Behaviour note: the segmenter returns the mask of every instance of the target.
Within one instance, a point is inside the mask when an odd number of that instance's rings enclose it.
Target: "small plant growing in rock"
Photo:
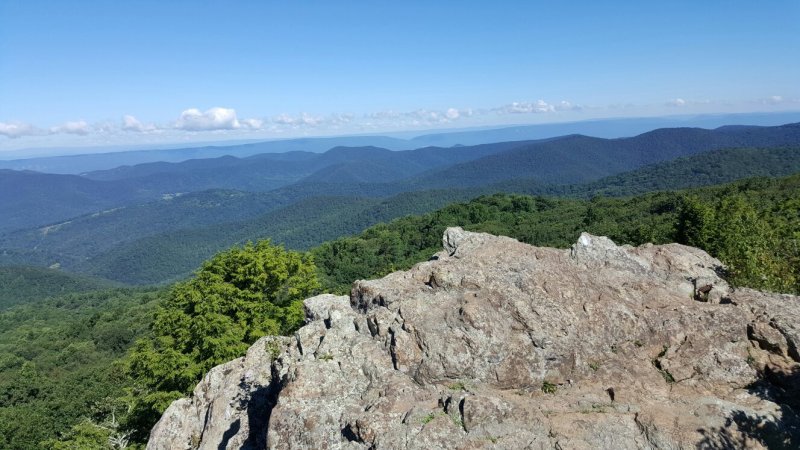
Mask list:
[[[749,348],[748,349],[747,351],[748,355],[746,359],[746,362],[750,367],[755,368],[756,368],[756,361],[754,357],[753,357]]]
[[[555,394],[557,391],[557,386],[554,384],[550,382],[546,381],[544,381],[541,389],[543,393],[550,394]]]
[[[467,391],[466,386],[462,381],[458,381],[453,383],[448,386],[449,389],[455,391]]]
[[[191,450],[195,450],[199,448],[200,447],[201,439],[199,435],[193,433],[190,438],[190,443],[189,443]]]
[[[638,339],[634,341],[634,345],[639,348],[641,348],[644,344]]]
[[[436,416],[436,414],[432,412],[425,416],[421,419],[421,423],[424,425],[427,424],[433,420]]]
[[[281,352],[280,344],[277,341],[273,340],[266,343],[266,351],[274,361],[276,359],[280,356]]]
[[[333,355],[329,353],[327,353],[318,357],[319,360],[328,361],[330,361],[334,359]]]
[[[606,408],[610,405],[600,404],[592,404],[590,409],[584,409],[580,411],[582,414],[603,413],[607,413]]]
[[[600,365],[600,363],[596,361],[592,361],[588,363],[590,369],[594,372],[595,372],[599,369]]]

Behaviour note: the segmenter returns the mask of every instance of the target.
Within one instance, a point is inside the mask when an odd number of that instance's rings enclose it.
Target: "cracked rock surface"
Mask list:
[[[701,250],[680,245],[617,246],[607,238],[583,234],[570,250],[531,247],[511,239],[450,228],[443,237],[444,251],[408,271],[393,273],[381,279],[354,283],[350,296],[323,295],[305,300],[307,323],[292,337],[267,337],[255,343],[244,357],[212,369],[189,398],[174,402],[153,429],[147,449],[298,448],[339,449],[397,448],[638,449],[799,447],[798,406],[800,378],[800,298],[731,288],[718,275],[722,264]]]

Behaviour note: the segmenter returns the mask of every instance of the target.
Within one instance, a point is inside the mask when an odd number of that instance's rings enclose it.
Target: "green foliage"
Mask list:
[[[737,180],[759,176],[769,176],[776,177],[787,176],[800,171],[800,147],[789,147],[761,148],[729,148],[707,152],[646,166],[636,170],[606,177],[588,184],[571,186],[560,193],[552,191],[552,195],[564,195],[580,197],[588,197],[600,195],[606,197],[615,197],[639,195],[657,191],[676,190],[729,183]],[[547,192],[533,192],[537,194],[547,194]]]
[[[372,225],[409,214],[422,214],[452,203],[498,192],[578,198],[617,197],[721,183],[754,176],[783,176],[800,171],[800,147],[775,147],[771,148],[735,148],[706,152],[621,173],[606,167],[585,167],[570,176],[582,179],[593,173],[589,183],[566,185],[559,172],[540,165],[534,172],[544,168],[550,178],[530,178],[529,166],[515,163],[515,170],[483,175],[489,169],[482,163],[471,167],[482,175],[478,178],[468,178],[458,165],[454,171],[436,171],[428,178],[413,178],[385,183],[342,183],[304,182],[269,192],[247,192],[223,190],[209,190],[79,217],[53,227],[29,229],[0,236],[0,264],[21,264],[47,266],[57,262],[66,270],[133,284],[148,284],[174,282],[185,278],[206,259],[230,246],[267,237],[292,249],[306,249],[335,238],[357,233]],[[648,239],[648,223],[639,226],[642,239]],[[655,133],[645,139],[663,140],[664,136]],[[448,157],[455,158],[468,149],[462,148]],[[636,156],[633,168],[645,163]],[[751,145],[762,145],[769,141],[754,140]],[[683,154],[671,144],[668,151]],[[514,157],[525,158],[530,149]],[[658,152],[650,148],[647,158]],[[570,170],[580,167],[570,163]],[[544,184],[548,179],[556,184]]]
[[[715,222],[714,212],[709,205],[703,202],[694,194],[684,197],[679,209],[678,220],[677,239],[684,244],[701,248],[707,248],[712,241],[713,237]]]
[[[461,381],[458,381],[453,383],[448,386],[449,389],[455,391],[466,391],[467,389],[465,383]]]
[[[123,356],[136,337],[146,334],[156,305],[162,293],[156,290],[115,289],[84,294],[74,294],[17,306],[0,312],[0,448],[30,450],[42,448],[41,442],[67,436],[71,427],[86,418],[100,423],[107,418],[111,411],[103,399],[121,397],[130,382],[119,364],[113,361]],[[78,435],[85,436],[89,430],[73,430]],[[125,405],[116,405],[118,411],[125,411]]]
[[[417,262],[425,260],[441,249],[441,237],[446,227],[459,225],[468,230],[510,236],[531,244],[568,248],[582,230],[598,233],[611,230],[602,229],[612,222],[617,229],[611,236],[625,241],[642,235],[641,226],[646,225],[647,235],[669,235],[670,221],[662,217],[671,210],[671,202],[677,202],[677,196],[658,195],[632,200],[598,200],[591,205],[585,201],[496,194],[479,198],[467,203],[453,204],[432,213],[398,219],[388,224],[379,224],[354,237],[334,240],[312,249],[326,289],[341,293],[347,292],[354,279],[379,277],[396,270],[405,269]]]
[[[109,444],[109,439],[112,435],[112,431],[96,425],[90,421],[85,420],[73,426],[67,434],[60,440],[51,440],[44,442],[43,448],[50,450],[71,450],[75,449],[86,450],[107,450],[111,448]]]
[[[136,390],[132,396],[136,401],[132,419],[141,431],[144,424],[152,424],[172,400],[188,393],[207,371],[214,366],[243,355],[251,344],[261,336],[293,333],[303,322],[302,300],[317,291],[319,286],[311,256],[286,251],[265,241],[222,252],[203,265],[194,278],[174,286],[168,297],[157,310],[152,327],[152,337],[137,341],[129,359],[130,371],[136,383]]]
[[[800,192],[798,177],[791,177],[778,182],[763,180],[754,180],[729,187],[721,191],[721,195],[701,201],[697,196],[688,196],[683,199],[677,221],[677,241],[702,248],[720,259],[726,266],[728,280],[735,285],[782,292],[800,292],[800,270],[798,266],[797,238],[800,225],[798,214],[798,200]]]
[[[92,291],[111,288],[115,284],[104,280],[96,279],[69,273],[54,269],[24,266],[11,266],[7,267],[0,267],[0,311],[11,306],[66,294]]]
[[[157,291],[115,290],[59,297],[0,311],[0,448],[33,449],[45,441],[53,448],[66,448],[82,439],[100,443],[101,432],[88,427],[104,423],[110,411],[133,411],[118,418],[123,428],[133,432],[132,439],[143,439],[155,419],[173,400],[186,394],[209,367],[241,355],[250,343],[263,335],[289,333],[303,320],[299,300],[318,290],[312,259],[262,242],[222,253],[205,264],[195,278],[175,286],[167,296]],[[441,248],[441,236],[447,225],[514,237],[527,243],[565,248],[573,244],[580,231],[607,235],[620,244],[683,242],[702,247],[726,263],[733,284],[800,293],[800,174],[782,179],[751,179],[727,185],[674,193],[653,193],[630,198],[559,199],[503,194],[487,195],[466,203],[453,204],[422,216],[411,216],[375,226],[355,236],[333,240],[311,250],[324,289],[347,293],[353,280],[377,277],[427,259]],[[415,195],[410,194],[385,209],[393,211],[413,210]],[[419,207],[430,207],[451,193],[427,197],[430,202]],[[115,362],[139,338],[126,363]],[[378,208],[364,214],[364,223],[381,216]],[[266,348],[275,357],[281,352],[279,343]],[[343,208],[325,219],[329,221],[348,210]],[[110,407],[104,403],[107,398],[115,399]],[[667,382],[672,374],[661,372]]]
[[[423,425],[425,425],[429,423],[435,419],[437,415],[436,413],[429,413],[420,420]]]
[[[541,388],[542,392],[546,394],[554,394],[557,392],[557,388],[558,389],[556,385],[550,382],[546,381],[544,381]]]
[[[692,190],[684,193],[654,193],[625,199],[595,197],[587,201],[498,194],[480,197],[467,203],[458,203],[424,215],[406,217],[372,227],[358,235],[327,242],[312,249],[325,290],[346,294],[353,280],[380,277],[394,270],[402,270],[428,258],[441,249],[441,237],[445,227],[458,225],[468,230],[509,236],[534,245],[568,248],[581,231],[608,236],[619,244],[639,245],[648,242],[661,244],[675,241],[703,248],[729,266],[729,280],[736,285],[800,294],[800,174],[782,179],[752,179],[726,185]]]

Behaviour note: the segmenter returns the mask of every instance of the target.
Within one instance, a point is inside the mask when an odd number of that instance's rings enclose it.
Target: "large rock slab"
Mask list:
[[[245,357],[213,369],[197,387],[192,397],[174,402],[153,430],[147,449],[298,448],[343,449],[392,448],[463,448],[650,449],[761,447],[792,448],[798,446],[798,386],[800,382],[800,298],[732,288],[720,277],[721,263],[699,249],[678,245],[617,246],[607,238],[583,234],[570,250],[531,247],[511,239],[450,228],[444,233],[443,252],[405,272],[397,272],[378,280],[355,282],[350,296],[323,295],[306,300],[307,324],[291,338],[266,338],[256,342]]]

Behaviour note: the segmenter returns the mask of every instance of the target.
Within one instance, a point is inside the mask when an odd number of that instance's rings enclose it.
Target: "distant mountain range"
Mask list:
[[[533,179],[545,184],[567,184],[584,183],[651,164],[715,149],[739,147],[773,147],[794,145],[800,142],[800,123],[773,127],[729,126],[710,130],[691,128],[660,129],[629,138],[606,139],[575,135],[532,141],[518,141],[455,147],[428,147],[405,151],[393,151],[377,147],[336,147],[324,153],[298,152],[258,154],[246,158],[226,157],[190,160],[178,163],[159,162],[91,172],[81,176],[0,170],[0,208],[5,213],[0,219],[0,232],[57,224],[84,214],[96,214],[112,209],[203,190],[220,189],[270,193],[261,212],[287,206],[296,201],[321,195],[333,196],[384,197],[410,191],[478,187],[519,179]]]
[[[631,137],[658,128],[692,127],[713,128],[731,124],[741,124],[769,126],[800,121],[800,111],[771,113],[713,114],[643,118],[618,118],[542,124],[410,133],[396,133],[384,136],[378,135],[308,138],[300,138],[259,142],[230,143],[222,142],[218,145],[203,144],[185,148],[143,149],[72,149],[35,149],[0,152],[0,169],[29,170],[49,173],[76,174],[150,162],[178,162],[194,159],[215,158],[228,155],[240,158],[263,153],[305,152],[320,153],[337,146],[356,147],[374,146],[394,150],[405,150],[430,146],[449,147],[460,145],[475,145],[499,142],[536,140],[574,134],[580,134],[603,138]],[[48,152],[49,156],[40,156],[43,152]],[[55,156],[59,151],[62,156]]]
[[[420,214],[451,203],[497,192],[507,192],[587,198],[597,195],[620,196],[730,182],[744,177],[788,175],[800,171],[800,124],[775,127],[727,127],[716,130],[679,129],[657,130],[632,138],[610,140],[573,136],[543,141],[498,144],[450,149],[433,148],[396,152],[375,148],[336,148],[324,154],[301,153],[284,156],[290,160],[323,167],[299,181],[270,191],[256,192],[213,189],[128,204],[110,210],[73,217],[61,223],[0,234],[0,265],[27,264],[47,267],[56,263],[66,270],[133,284],[160,283],[183,278],[206,258],[227,247],[250,240],[269,238],[300,250],[340,236],[356,233],[371,225],[409,214]],[[88,175],[103,180],[75,177],[99,183],[128,183],[162,173],[165,179],[191,174],[194,169],[218,160],[202,160],[184,164],[163,164],[121,169]],[[219,170],[220,175],[238,162],[274,158],[274,154],[244,159],[224,158]],[[392,176],[423,170],[422,161],[436,168],[395,181]],[[447,156],[459,151],[466,162],[446,165]],[[712,148],[750,142],[761,147]],[[634,170],[619,172],[626,165],[638,167]],[[558,183],[571,180],[578,183]]]

